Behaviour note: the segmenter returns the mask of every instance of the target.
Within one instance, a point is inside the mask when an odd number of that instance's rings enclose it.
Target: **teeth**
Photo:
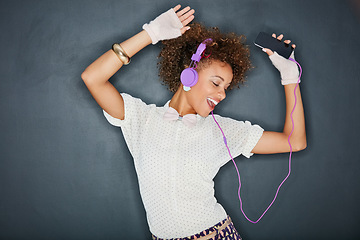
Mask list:
[[[207,98],[208,100],[215,104],[215,106],[219,103],[214,100],[210,98]]]

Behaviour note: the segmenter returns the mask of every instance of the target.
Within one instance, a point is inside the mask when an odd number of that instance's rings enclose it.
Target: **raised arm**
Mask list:
[[[279,70],[281,74],[285,92],[286,104],[286,111],[285,122],[283,132],[277,132],[265,131],[257,144],[252,151],[253,153],[262,154],[268,154],[288,152],[290,151],[290,147],[288,143],[288,138],[292,130],[292,123],[290,115],[294,107],[295,100],[294,91],[296,86],[295,82],[297,81],[298,72],[296,64],[287,59],[285,59],[268,49],[264,49],[269,56],[273,63]],[[300,85],[298,85],[296,89],[296,106],[292,115],[294,122],[294,129],[291,135],[290,142],[292,146],[292,151],[299,151],[305,149],[307,145],[306,137],[304,111],[300,90]],[[276,38],[282,40],[283,36],[282,34]],[[286,40],[285,43],[290,44],[290,40]],[[290,83],[285,81],[290,79]],[[276,37],[274,33],[272,37]],[[292,48],[296,48],[294,44]]]
[[[114,75],[123,65],[113,50],[111,49],[101,56],[85,69],[81,76],[84,82],[92,95],[101,108],[115,118],[124,119],[124,105],[123,100],[117,89],[108,81],[110,77]],[[146,46],[150,44],[151,40],[148,34],[144,30],[120,44],[129,57],[131,57]]]
[[[112,49],[106,52],[85,69],[81,76],[88,89],[100,107],[112,116],[119,119],[124,119],[124,103],[121,96],[117,90],[108,80],[112,76],[123,66],[123,62],[118,57]],[[150,23],[143,26],[144,30],[123,42],[120,45],[124,51],[130,58],[142,49],[151,43],[155,44],[160,40],[171,39],[179,36],[187,30],[187,26],[194,18],[194,10],[187,7],[179,11],[182,6],[179,5],[162,14]]]

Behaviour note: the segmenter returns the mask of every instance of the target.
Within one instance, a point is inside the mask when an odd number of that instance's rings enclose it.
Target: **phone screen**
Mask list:
[[[273,37],[269,34],[262,32],[260,32],[257,37],[254,43],[257,46],[261,48],[267,48],[273,51],[274,52],[276,51],[278,54],[286,58],[289,58],[291,54],[294,49],[288,44],[286,44],[282,41],[280,41]]]

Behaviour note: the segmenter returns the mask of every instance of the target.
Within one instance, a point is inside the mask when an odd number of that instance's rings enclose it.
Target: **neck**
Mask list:
[[[182,84],[175,93],[172,98],[169,104],[169,106],[173,108],[178,112],[180,116],[183,116],[187,114],[196,114],[195,110],[194,110],[188,102],[186,97],[186,93],[183,89]]]

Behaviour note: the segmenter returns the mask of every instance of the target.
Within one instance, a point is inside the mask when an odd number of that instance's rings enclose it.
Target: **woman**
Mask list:
[[[194,10],[189,7],[179,10],[182,6],[178,5],[143,26],[144,30],[105,53],[90,65],[82,74],[82,78],[91,93],[104,112],[105,117],[112,125],[121,127],[125,140],[134,159],[141,195],[147,215],[149,227],[154,239],[241,239],[233,224],[223,208],[215,199],[213,179],[220,168],[231,159],[228,154],[220,131],[209,115],[213,110],[226,96],[226,90],[243,83],[246,70],[250,69],[249,52],[247,46],[243,44],[243,37],[232,34],[223,34],[217,29],[208,29],[198,24],[187,26],[194,18]],[[280,69],[286,97],[286,118],[283,132],[273,132],[265,131],[257,125],[251,125],[249,121],[242,122],[216,115],[217,120],[225,133],[229,147],[234,157],[242,154],[248,158],[255,153],[264,154],[289,152],[288,137],[292,127],[290,115],[294,102],[293,93],[298,76],[298,70],[295,64],[266,49],[266,52],[276,67]],[[114,74],[125,64],[129,63],[132,56],[151,43],[155,44],[163,39],[164,46],[160,54],[160,75],[171,91],[175,92],[172,98],[162,108],[152,104],[148,105],[139,99],[124,93],[120,94],[108,80]],[[291,139],[293,151],[298,151],[306,148],[306,140],[304,116],[299,87],[296,92],[298,101],[293,115],[295,126]],[[195,69],[199,79],[194,86],[185,86],[180,81],[180,76],[183,70],[190,67]],[[205,49],[200,60],[191,62],[192,55],[198,50],[202,42]],[[276,37],[281,41],[283,36]]]

